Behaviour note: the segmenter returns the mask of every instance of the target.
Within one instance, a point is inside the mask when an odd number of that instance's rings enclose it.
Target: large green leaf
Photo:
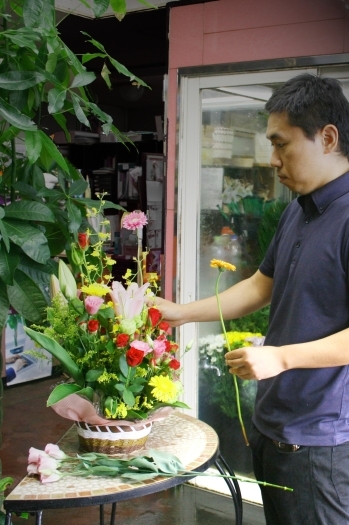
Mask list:
[[[22,200],[24,201],[16,201],[10,204],[4,208],[6,218],[21,219],[25,221],[55,222],[55,218],[51,210],[44,204],[39,202],[34,202],[28,201]]]
[[[14,274],[17,267],[19,263],[19,255],[17,251],[13,250],[9,252],[5,250],[0,250],[0,277],[5,284],[9,285],[13,285]]]
[[[24,131],[29,130],[33,131],[37,129],[36,125],[30,118],[19,111],[13,107],[0,97],[0,116],[2,116],[4,120],[8,121],[12,125]]]
[[[29,321],[35,323],[42,323],[45,317],[45,312],[48,305],[38,285],[18,268],[15,273],[14,282],[14,286],[7,286],[8,297],[11,304],[19,314]]]
[[[44,234],[36,228],[28,224],[23,221],[5,218],[2,222],[3,225],[9,238],[17,245],[31,258],[37,262],[45,264],[50,257],[50,252],[47,244],[47,240]]]
[[[44,133],[40,130],[39,133],[40,133],[42,142],[42,146],[51,157],[64,171],[68,172],[69,170],[68,166],[65,159],[51,139]]]
[[[63,384],[56,386],[50,395],[47,401],[47,406],[49,407],[60,401],[65,398],[72,394],[77,394],[84,397],[88,398],[92,402],[94,393],[93,389],[89,387],[83,388],[75,384]]]
[[[125,16],[126,12],[126,0],[110,0],[110,6],[116,15],[116,16],[120,21]]]
[[[48,93],[48,110],[49,114],[56,113],[61,110],[64,104],[66,98],[67,90],[63,89],[53,88]]]
[[[71,142],[71,137],[67,127],[67,122],[65,116],[62,114],[57,113],[52,115],[55,120],[57,123],[63,130],[65,134],[65,137],[67,142]]]
[[[24,330],[33,340],[59,360],[62,365],[67,371],[72,378],[76,381],[76,383],[82,387],[84,386],[84,380],[82,372],[63,347],[61,346],[55,341],[49,337],[44,334],[35,331],[25,326]]]
[[[48,286],[50,279],[52,274],[58,275],[58,263],[51,258],[46,264],[37,263],[28,257],[23,255],[19,263],[18,268],[32,279],[36,283],[40,286],[41,285]]]
[[[78,74],[73,80],[71,85],[70,88],[82,87],[83,86],[88,85],[93,82],[96,78],[96,77],[95,73],[86,71],[86,72]]]
[[[0,74],[0,88],[7,90],[22,90],[27,89],[45,80],[45,78],[42,74],[38,72],[26,71],[18,71],[9,71],[5,73]]]
[[[56,256],[60,254],[65,250],[67,242],[68,232],[65,235],[59,223],[55,222],[54,224],[50,224],[46,225],[46,230],[45,234],[47,239],[50,252],[52,257]]]
[[[38,21],[42,17],[45,0],[24,0],[23,7],[23,20],[26,27],[32,27],[36,25]]]
[[[26,154],[28,158],[30,165],[36,162],[40,154],[42,146],[42,143],[40,135],[37,131],[25,131],[25,138]]]
[[[70,199],[67,203],[67,208],[69,216],[69,231],[73,233],[78,231],[79,228],[81,224],[82,219],[82,215],[80,209],[76,206],[74,204]]]

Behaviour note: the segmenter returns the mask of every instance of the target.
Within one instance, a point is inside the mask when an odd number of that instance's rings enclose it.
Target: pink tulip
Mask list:
[[[40,456],[47,456],[47,454],[45,452],[45,451],[37,449],[33,447],[32,446],[29,450],[28,463],[37,463],[39,459]]]
[[[155,359],[157,359],[161,357],[164,353],[166,349],[166,345],[165,341],[161,340],[155,340],[153,344],[153,354]]]
[[[136,340],[134,340],[130,345],[130,347],[143,351],[145,355],[151,352],[152,350],[150,346],[146,343],[142,341]]]
[[[47,470],[47,472],[44,472],[40,473],[40,482],[44,484],[57,481],[64,475],[58,471],[51,471]]]
[[[68,456],[57,446],[59,445],[51,444],[47,444],[45,448],[45,452],[52,458],[54,458],[58,460],[67,458]]]
[[[91,315],[95,315],[98,311],[100,307],[104,302],[105,301],[101,298],[96,296],[89,296],[85,298],[85,307],[87,312]]]

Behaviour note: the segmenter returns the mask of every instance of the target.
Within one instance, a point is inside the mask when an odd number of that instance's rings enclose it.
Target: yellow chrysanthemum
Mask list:
[[[80,291],[89,295],[100,297],[104,297],[105,295],[109,293],[109,287],[100,283],[90,283],[92,284],[82,286]]]
[[[213,268],[217,268],[221,271],[228,270],[232,271],[236,271],[236,267],[233,265],[227,262],[220,260],[216,259],[212,259],[210,265]]]
[[[178,394],[178,388],[177,384],[172,381],[168,376],[153,376],[149,382],[149,386],[154,387],[151,392],[152,394],[158,401],[166,403],[172,403],[176,401]]]
[[[251,342],[247,341],[244,340],[247,338],[258,337],[262,337],[262,334],[258,333],[244,332],[233,331],[229,331],[226,335],[230,346],[232,346],[236,343],[241,343],[241,346],[251,346],[252,344]]]

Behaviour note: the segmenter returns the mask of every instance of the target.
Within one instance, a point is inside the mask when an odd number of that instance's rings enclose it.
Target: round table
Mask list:
[[[100,505],[100,524],[104,525],[104,504],[113,503],[110,524],[114,525],[117,502],[156,493],[181,484],[197,476],[194,472],[192,477],[159,477],[141,482],[128,482],[119,478],[103,477],[82,477],[66,476],[55,482],[47,484],[42,484],[37,477],[26,476],[10,493],[3,502],[6,513],[6,525],[11,525],[11,513],[25,512],[36,513],[36,525],[41,525],[43,509],[69,508]],[[185,466],[187,471],[192,471],[203,472],[214,464],[221,474],[234,475],[219,452],[219,441],[216,432],[207,424],[191,416],[176,411],[170,416],[155,422],[144,449],[135,452],[130,456],[145,455],[147,450],[153,449],[168,452],[178,457]],[[72,426],[58,442],[59,447],[68,455],[75,455],[79,450],[78,438],[75,426]],[[236,524],[242,525],[242,501],[238,482],[234,479],[225,478],[234,503]]]

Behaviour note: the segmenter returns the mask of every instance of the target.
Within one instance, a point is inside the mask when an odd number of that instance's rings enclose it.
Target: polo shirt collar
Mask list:
[[[322,214],[329,205],[336,199],[349,192],[349,172],[346,173],[314,191],[312,193],[298,197],[298,202],[304,211],[315,206],[319,214]]]

